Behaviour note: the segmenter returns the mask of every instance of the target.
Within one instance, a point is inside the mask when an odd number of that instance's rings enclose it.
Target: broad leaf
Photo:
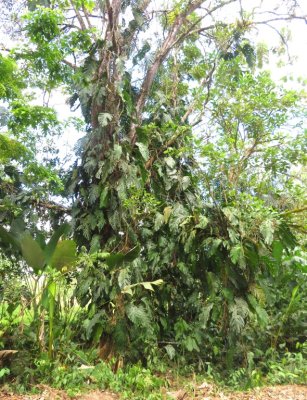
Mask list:
[[[136,145],[138,147],[141,154],[144,160],[147,161],[149,158],[149,151],[147,145],[143,143],[137,142]]]
[[[70,229],[70,225],[68,223],[64,223],[58,228],[57,229],[54,233],[46,246],[45,251],[44,249],[46,262],[48,265],[50,261],[56,248],[57,244],[59,240],[63,235],[68,233]]]
[[[168,355],[171,360],[175,357],[176,352],[175,348],[171,345],[169,344],[164,347]]]
[[[100,208],[105,208],[107,206],[108,202],[108,187],[105,187],[102,191],[100,195]]]
[[[125,257],[123,253],[119,252],[119,253],[112,254],[106,258],[105,263],[111,268],[115,267],[116,266],[120,266],[124,261],[124,257]]]
[[[163,212],[164,218],[164,222],[167,223],[168,223],[172,210],[172,208],[168,206],[169,207],[165,207]]]
[[[282,256],[283,250],[283,246],[281,242],[279,241],[274,241],[272,244],[272,255],[274,259],[274,261],[278,264],[280,264]]]
[[[113,118],[111,114],[107,113],[100,113],[98,117],[98,120],[101,127],[103,127],[107,126],[112,119]]]
[[[139,256],[141,249],[139,245],[136,246],[127,252],[124,256],[124,261],[127,262],[131,262],[133,261]]]
[[[21,248],[22,254],[27,264],[33,269],[35,273],[37,273],[41,270],[42,270],[46,263],[45,255],[43,251],[39,245],[32,237],[27,231],[22,237],[20,242],[21,244]]]
[[[108,257],[107,257],[105,261],[108,266],[112,268],[116,266],[120,266],[123,262],[131,262],[135,260],[138,256],[140,252],[140,248],[139,246],[135,246],[134,248],[129,251],[125,254],[120,252],[118,253],[112,254]]]
[[[21,237],[23,233],[24,233],[26,229],[24,221],[20,218],[16,218],[18,219],[13,220],[10,228],[10,232],[16,239]]]
[[[273,242],[274,232],[274,225],[272,220],[265,220],[260,226],[260,231],[263,236],[265,243],[269,245]]]
[[[11,245],[16,249],[21,250],[21,248],[20,244],[13,235],[4,228],[1,225],[0,228],[0,237],[2,241],[6,244],[10,244]]]
[[[50,266],[55,269],[59,270],[59,271],[63,269],[63,267],[69,267],[77,260],[76,249],[76,243],[72,240],[64,240],[60,242],[59,241],[56,247],[52,257],[50,261]]]

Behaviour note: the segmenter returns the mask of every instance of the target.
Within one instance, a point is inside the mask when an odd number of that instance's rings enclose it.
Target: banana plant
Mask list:
[[[22,257],[26,263],[33,271],[34,278],[33,301],[34,318],[38,320],[40,307],[48,311],[49,321],[48,353],[50,360],[53,356],[54,328],[54,316],[56,303],[57,285],[56,274],[61,274],[71,267],[77,259],[75,241],[61,238],[69,232],[70,228],[69,224],[65,223],[60,226],[53,234],[47,244],[43,237],[38,235],[35,239],[30,233],[24,229],[24,225],[19,221],[14,221],[9,232],[4,227],[0,226],[0,239],[4,245],[11,245]],[[42,294],[38,304],[36,298],[36,293],[39,280],[42,276],[44,277]],[[42,350],[44,346],[44,340],[40,329],[38,329],[38,340]]]

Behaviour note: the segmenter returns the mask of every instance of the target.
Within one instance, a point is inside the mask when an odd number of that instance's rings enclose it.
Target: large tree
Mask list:
[[[84,121],[84,137],[78,144],[77,160],[67,179],[67,188],[73,195],[72,213],[75,237],[95,255],[84,259],[77,295],[83,305],[92,303],[90,328],[99,336],[103,331],[102,356],[113,355],[113,343],[124,349],[129,341],[137,352],[139,343],[165,343],[174,337],[184,351],[198,351],[208,332],[205,327],[211,315],[215,332],[233,340],[242,329],[251,309],[263,320],[255,294],[257,277],[265,266],[278,264],[280,250],[295,246],[295,238],[287,220],[291,214],[291,202],[281,201],[278,192],[281,188],[293,193],[297,181],[284,178],[292,174],[291,163],[301,164],[301,140],[295,132],[287,138],[285,125],[294,118],[300,95],[277,87],[267,73],[258,70],[266,56],[265,46],[257,43],[255,31],[266,23],[285,45],[285,33],[274,26],[275,22],[307,19],[300,15],[296,1],[271,10],[245,9],[244,1],[176,1],[172,2],[64,0],[47,2],[29,1],[29,11],[22,19],[23,45],[14,51],[14,57],[24,70],[27,85],[49,92],[62,87],[72,108],[80,107]],[[144,294],[160,277],[164,282],[155,295]],[[94,253],[100,250],[118,253],[112,258]],[[220,308],[211,313],[214,301]],[[271,260],[272,251],[278,255]],[[172,354],[170,345],[165,349]]]

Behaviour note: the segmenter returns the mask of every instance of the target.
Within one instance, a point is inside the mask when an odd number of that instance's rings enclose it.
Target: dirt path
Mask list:
[[[203,384],[195,390],[194,394],[190,395],[185,395],[174,397],[173,398],[177,400],[190,400],[194,399],[201,400],[307,400],[307,386],[299,385],[292,385],[278,386],[259,388],[246,392],[230,392],[218,390],[212,386],[207,384]]]
[[[258,388],[248,392],[222,392],[212,385],[204,383],[204,384],[194,389],[194,393],[190,394],[183,390],[173,391],[162,391],[164,400],[170,399],[177,400],[191,400],[195,399],[200,400],[307,400],[307,385],[290,385]],[[20,396],[1,391],[0,394],[0,400],[72,400],[65,392],[45,387],[40,395],[28,395]],[[75,400],[119,400],[120,396],[109,392],[93,391],[75,398]]]
[[[72,400],[72,398],[68,396],[65,392],[47,387],[45,387],[41,394],[37,395],[25,395],[21,396],[2,392],[0,392],[0,400]],[[78,400],[119,400],[119,396],[106,391],[100,392],[102,391],[92,391],[88,393],[78,396],[73,399]]]

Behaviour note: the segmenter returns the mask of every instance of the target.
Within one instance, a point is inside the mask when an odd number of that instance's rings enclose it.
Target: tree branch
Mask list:
[[[34,207],[40,207],[40,208],[52,210],[57,211],[63,213],[70,214],[71,212],[71,208],[69,208],[53,202],[49,202],[41,200],[33,199],[31,202]]]
[[[282,214],[279,214],[285,216],[287,215],[291,215],[296,213],[300,213],[305,211],[307,210],[307,206],[304,207],[290,210],[280,213]]]
[[[90,20],[89,15],[84,5],[82,8],[85,18],[87,22],[89,30],[90,29],[92,29],[92,25]]]
[[[169,32],[164,42],[161,47],[156,54],[155,58],[151,66],[148,70],[145,76],[141,89],[140,95],[137,102],[136,109],[137,119],[141,119],[141,114],[147,97],[151,88],[154,79],[160,66],[172,48],[174,44],[177,40],[177,35],[179,31],[182,26],[186,21],[188,16],[198,8],[203,2],[203,0],[198,0],[194,1],[191,1],[187,9],[183,11],[180,15],[178,15]]]
[[[278,17],[262,21],[255,21],[254,20],[253,25],[263,24],[267,24],[271,22],[280,21],[290,21],[296,19],[305,21],[306,25],[307,23],[307,15],[303,16],[290,15],[283,17]]]
[[[74,11],[79,23],[82,30],[86,30],[87,29],[84,21],[80,13],[76,7],[74,5],[72,0],[70,0],[70,3]]]
[[[62,62],[70,67],[75,70],[77,69],[77,66],[71,62],[65,59],[62,59]]]
[[[140,123],[142,118],[142,112],[148,95],[152,86],[155,77],[159,68],[173,47],[195,31],[192,30],[206,15],[199,18],[198,21],[193,23],[183,34],[178,37],[178,34],[183,25],[187,22],[187,18],[198,8],[199,8],[204,1],[202,0],[191,0],[185,10],[178,15],[161,47],[157,52],[152,64],[148,69],[142,84],[140,94],[136,106],[136,117],[137,123]],[[227,0],[210,9],[209,12],[211,13],[238,0]],[[136,124],[133,124],[131,128],[130,136],[132,144],[135,142]],[[210,30],[212,26],[206,28]]]

